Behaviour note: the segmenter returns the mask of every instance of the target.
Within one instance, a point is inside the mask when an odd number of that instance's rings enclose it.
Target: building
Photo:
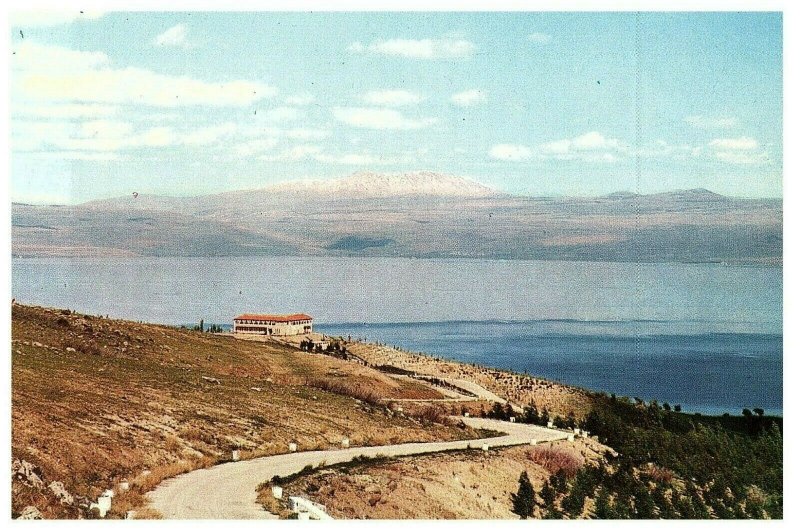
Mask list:
[[[254,334],[280,336],[289,336],[307,334],[312,333],[312,324],[313,318],[306,314],[276,315],[250,314],[243,314],[234,318],[233,323],[233,332],[236,334]]]

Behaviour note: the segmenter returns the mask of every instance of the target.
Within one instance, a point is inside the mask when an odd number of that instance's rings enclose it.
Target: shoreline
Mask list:
[[[663,397],[645,397],[640,394],[618,392],[608,389],[593,388],[559,379],[529,373],[517,369],[488,364],[481,361],[471,362],[446,354],[414,350],[365,339],[353,340],[354,344],[364,345],[376,352],[384,352],[385,356],[375,358],[383,361],[374,364],[393,364],[384,360],[402,359],[401,368],[411,368],[423,373],[438,363],[464,367],[469,372],[470,368],[476,368],[483,373],[489,372],[498,377],[502,374],[504,379],[533,380],[534,385],[538,382],[573,390],[590,395],[614,395],[635,400],[641,397],[644,404],[656,401],[660,404],[665,401]],[[681,412],[688,415],[700,415],[708,417],[742,416],[742,409],[762,408],[767,416],[783,418],[783,408],[765,407],[755,404],[739,406],[704,405],[686,401],[676,401],[681,407]],[[519,385],[511,390],[511,400],[524,407],[526,398],[530,395],[519,390]],[[342,337],[336,334],[329,335],[324,325],[317,329],[328,337]],[[452,374],[452,369],[444,374]],[[486,380],[476,382],[486,384]],[[536,404],[540,409],[542,404]],[[536,403],[535,397],[531,397]]]
[[[344,341],[348,346],[348,352],[356,355],[374,368],[393,367],[431,377],[448,378],[459,375],[497,393],[504,400],[508,400],[518,412],[531,403],[535,404],[539,410],[547,408],[551,413],[564,416],[573,413],[580,417],[591,409],[591,403],[596,396],[614,396],[613,392],[593,389],[543,377],[536,376],[509,369],[444,357],[432,353],[412,351],[371,341],[357,340],[346,341],[341,336],[324,334],[326,339]],[[682,403],[681,413],[688,416],[700,416],[708,418],[742,417],[742,410],[717,406],[697,406]],[[782,419],[783,411],[772,408],[762,408],[766,417]],[[641,401],[646,404],[656,401],[661,404],[663,400],[649,399]],[[292,344],[283,337],[278,343]],[[254,338],[242,338],[246,340],[259,340]],[[553,394],[561,395],[554,400]],[[576,400],[582,394],[584,399]]]

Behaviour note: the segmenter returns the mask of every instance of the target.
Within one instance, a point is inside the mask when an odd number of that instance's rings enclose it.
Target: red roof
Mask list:
[[[275,315],[261,314],[243,314],[234,318],[234,320],[250,320],[263,321],[286,322],[295,321],[312,320],[312,317],[306,314]]]

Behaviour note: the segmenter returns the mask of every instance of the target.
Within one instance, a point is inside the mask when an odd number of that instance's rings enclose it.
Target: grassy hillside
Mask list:
[[[394,414],[379,405],[382,398],[436,398],[437,392],[414,382],[400,382],[367,367],[268,343],[247,342],[174,328],[74,314],[68,311],[14,305],[12,309],[12,457],[15,463],[12,487],[12,515],[33,504],[46,518],[89,517],[85,504],[124,479],[131,481],[131,491],[115,498],[112,517],[141,504],[143,494],[165,477],[230,459],[232,449],[240,449],[243,458],[285,452],[291,440],[302,450],[337,446],[344,436],[354,445],[467,438],[476,435],[469,430]]]

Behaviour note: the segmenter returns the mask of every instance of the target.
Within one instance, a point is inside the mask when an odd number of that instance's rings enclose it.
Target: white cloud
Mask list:
[[[622,143],[616,139],[610,139],[597,132],[590,132],[570,140],[575,150],[582,151],[607,150],[613,150],[617,151],[622,149]]]
[[[92,152],[70,151],[62,151],[60,152],[50,152],[39,154],[58,160],[72,160],[95,161],[110,161],[119,160],[120,158],[117,153],[109,152]]]
[[[177,24],[155,37],[152,44],[159,46],[189,48],[190,45],[187,39],[188,35],[188,29],[185,24]]]
[[[686,160],[690,158],[697,158],[703,154],[703,146],[692,146],[688,144],[683,144],[675,145],[663,140],[659,140],[635,150],[636,155],[643,158],[670,158],[676,160]]]
[[[750,151],[758,149],[759,145],[758,141],[750,137],[743,136],[736,138],[717,138],[710,141],[709,146],[713,149],[719,150],[740,151]]]
[[[80,127],[80,136],[88,138],[118,138],[127,136],[131,132],[133,128],[132,124],[126,122],[107,120],[94,120],[83,122]]]
[[[16,43],[12,46],[13,56],[12,54],[11,69],[13,74],[22,75],[28,75],[67,74],[73,72],[85,72],[100,69],[108,69],[110,61],[107,55],[101,52],[81,51],[72,50],[68,48],[41,44],[26,38],[23,42]]]
[[[770,162],[769,154],[765,151],[760,149],[760,143],[755,139],[750,137],[742,136],[737,138],[717,138],[710,141],[708,145],[714,158],[724,163],[742,165],[762,164]]]
[[[531,149],[525,146],[510,144],[499,144],[492,147],[489,152],[489,156],[494,159],[517,162],[529,159],[532,155]]]
[[[533,42],[539,44],[546,44],[552,41],[552,36],[548,34],[539,32],[535,32],[528,35],[527,39],[529,42]]]
[[[259,118],[262,118],[270,122],[276,123],[281,122],[288,122],[295,121],[302,116],[302,112],[295,107],[276,107],[258,114]]]
[[[327,153],[321,146],[314,144],[300,144],[284,150],[276,154],[270,155],[265,154],[257,158],[261,160],[272,162],[283,162],[314,161],[327,164],[331,164],[357,166],[364,166],[381,165],[395,163],[395,159],[376,155],[369,153],[341,153],[335,154]]]
[[[348,51],[354,53],[362,53],[366,51],[366,48],[361,42],[357,41],[352,43],[345,49]]]
[[[724,151],[719,151],[714,153],[715,157],[722,162],[733,164],[749,165],[758,164],[762,164],[770,162],[770,158],[767,152],[756,152]]]
[[[256,154],[270,151],[276,147],[279,142],[278,138],[272,137],[268,137],[249,141],[244,143],[238,144],[234,147],[235,152],[240,156],[244,157]]]
[[[330,155],[324,154],[318,154],[314,156],[314,159],[320,162],[332,164],[350,165],[357,166],[367,166],[388,164],[395,163],[394,159],[368,154],[351,153],[349,154]]]
[[[223,138],[233,135],[237,130],[236,124],[229,122],[224,124],[202,127],[191,132],[184,137],[184,143],[191,145],[207,145],[216,143]]]
[[[48,122],[19,120],[12,126],[12,150],[17,153],[26,152],[49,151],[55,153],[65,153],[72,158],[80,157],[90,161],[89,153],[98,154],[94,160],[104,160],[117,157],[99,155],[103,153],[117,153],[129,150],[147,148],[163,148],[173,146],[186,146],[191,147],[217,145],[224,140],[234,138],[240,131],[238,126],[232,122],[182,129],[166,126],[142,127],[133,122],[106,119],[79,122],[55,121]]]
[[[694,127],[702,129],[725,129],[737,126],[739,122],[737,118],[729,116],[717,116],[717,117],[698,115],[694,115],[684,118],[684,122],[688,123]]]
[[[32,10],[10,11],[9,16],[10,26],[15,28],[38,27],[48,27],[68,24],[77,21],[85,21],[98,19],[104,15],[104,12],[100,11],[61,10],[42,9]]]
[[[521,161],[536,157],[542,159],[569,160],[578,160],[594,162],[615,162],[630,152],[629,146],[619,140],[614,138],[607,138],[598,132],[594,131],[573,138],[557,140],[540,144],[534,148],[522,145],[510,144],[501,144],[493,146],[489,152],[489,156],[494,159],[510,161]]]
[[[299,128],[293,128],[286,131],[286,137],[295,140],[320,140],[331,136],[331,131],[323,129]]]
[[[119,107],[112,105],[90,104],[68,104],[44,105],[23,105],[12,108],[12,114],[16,116],[54,119],[77,118],[90,118],[107,117],[115,115],[119,112]]]
[[[243,137],[252,139],[245,142],[234,145],[233,148],[239,156],[247,156],[272,151],[281,141],[281,139],[286,139],[304,142],[325,139],[331,135],[331,131],[324,129],[304,128],[300,127],[287,129],[283,129],[275,127],[242,127],[239,132]],[[285,161],[289,156],[288,151],[283,154]],[[304,144],[307,150],[310,144]]]
[[[313,158],[322,152],[322,147],[312,144],[301,144],[285,150],[275,155],[266,155],[259,157],[259,159],[271,162],[286,161],[296,161]]]
[[[364,45],[357,41],[348,46],[347,50],[354,53],[369,53],[408,58],[429,59],[462,58],[473,56],[476,46],[470,41],[460,38],[445,37],[437,39],[399,39],[377,40],[368,45]]]
[[[614,162],[629,152],[628,146],[618,139],[605,137],[599,132],[593,131],[573,138],[558,140],[540,144],[536,149],[537,155],[542,158],[553,158],[561,160],[576,160]]]
[[[456,105],[463,107],[467,107],[486,102],[487,100],[485,93],[478,89],[472,89],[457,93],[452,95],[451,102]]]
[[[34,102],[38,104],[57,103],[90,103],[147,105],[166,107],[197,105],[222,107],[227,106],[244,106],[276,94],[276,88],[261,83],[237,80],[220,83],[203,81],[184,76],[165,75],[141,68],[115,68],[106,54],[99,52],[76,51],[65,48],[40,44],[27,40],[15,45],[15,53],[12,57],[12,105]]]
[[[162,126],[149,129],[134,138],[130,144],[130,147],[135,147],[139,146],[146,147],[166,147],[181,142],[171,127],[164,127]]]
[[[298,94],[300,95],[289,96],[284,99],[284,104],[292,106],[306,106],[311,104],[315,102],[314,96],[310,94]]]
[[[395,110],[389,109],[365,108],[347,108],[337,107],[333,109],[333,114],[336,119],[349,125],[362,128],[377,129],[410,130],[424,128],[434,124],[438,120],[429,117],[416,119],[407,117]]]
[[[389,106],[402,106],[416,104],[424,100],[419,94],[404,90],[383,90],[381,91],[369,91],[363,96],[363,100],[370,105]]]

